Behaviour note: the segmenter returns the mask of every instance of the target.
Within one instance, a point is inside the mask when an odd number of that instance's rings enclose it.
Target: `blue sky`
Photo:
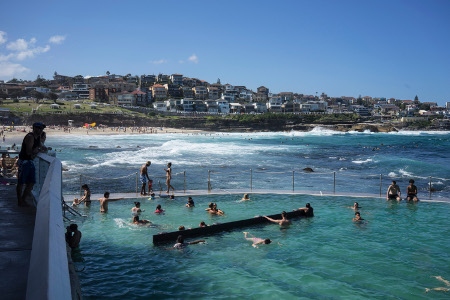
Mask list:
[[[222,84],[243,85],[253,90],[262,85],[274,93],[289,91],[312,95],[325,93],[331,96],[364,96],[411,99],[417,95],[422,102],[434,101],[441,105],[450,100],[450,0],[336,0],[248,1],[244,0],[210,1],[179,1],[169,0],[151,1],[82,0],[76,1],[23,0],[19,1],[4,1],[1,6],[0,21],[0,80],[20,79],[33,80],[39,75],[51,80],[54,73],[71,76],[99,76],[108,72],[121,75],[168,74],[177,73],[215,83],[219,77]]]

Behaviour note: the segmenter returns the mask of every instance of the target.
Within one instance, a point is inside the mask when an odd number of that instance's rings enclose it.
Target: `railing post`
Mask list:
[[[431,176],[429,176],[429,198],[431,201],[431,197],[432,187]]]
[[[210,172],[212,171],[208,170],[208,192],[212,191],[211,190],[210,174]]]
[[[138,194],[138,172],[136,172],[136,194]]]
[[[252,192],[252,169],[250,169],[250,189]]]
[[[380,174],[380,189],[379,194],[381,198],[382,196],[382,174]]]
[[[292,174],[292,190],[294,193],[295,187],[295,172],[293,169]]]
[[[82,174],[80,174],[80,186],[79,184],[80,188],[80,195],[78,196],[82,197],[83,193],[82,195],[83,192],[81,187],[82,185]]]
[[[183,172],[184,180],[184,193],[186,193],[186,171]]]
[[[333,172],[333,194],[335,194],[336,186],[336,172]]]

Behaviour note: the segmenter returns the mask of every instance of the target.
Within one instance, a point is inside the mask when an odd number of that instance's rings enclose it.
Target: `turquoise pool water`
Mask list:
[[[434,291],[426,293],[424,289],[446,286],[432,276],[441,276],[450,281],[450,230],[448,225],[449,203],[423,201],[416,204],[390,202],[376,198],[330,197],[298,195],[250,194],[252,201],[238,202],[243,195],[219,195],[193,196],[196,207],[191,209],[184,207],[188,197],[178,196],[175,201],[159,198],[153,200],[137,199],[145,211],[141,213],[141,218],[150,219],[156,226],[148,227],[131,225],[131,209],[135,200],[124,200],[110,203],[108,214],[100,214],[98,203],[94,202],[90,209],[78,208],[88,217],[76,220],[83,234],[81,252],[84,262],[77,262],[77,268],[84,269],[79,275],[84,299],[194,299],[198,298],[219,299],[344,299],[448,299],[449,293]],[[260,225],[205,237],[206,244],[192,245],[182,250],[171,250],[175,242],[162,246],[153,246],[152,235],[159,232],[176,230],[178,226],[195,227],[203,220],[208,224],[231,221],[292,210],[304,206],[308,201],[315,208],[315,217],[294,219],[291,228],[281,230],[277,224]],[[242,231],[248,231],[255,236],[272,239],[274,243],[254,249],[243,237]],[[215,202],[226,213],[223,217],[211,216],[204,211],[209,202]],[[357,225],[352,222],[354,211],[349,207],[357,200],[361,207],[360,212],[366,223]],[[155,215],[153,211],[158,203],[167,211],[164,215]]]

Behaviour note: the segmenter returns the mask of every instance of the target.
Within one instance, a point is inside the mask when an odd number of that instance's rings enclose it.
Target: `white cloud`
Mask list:
[[[19,60],[24,60],[28,58],[33,58],[35,55],[47,52],[50,50],[50,46],[48,45],[44,46],[46,47],[38,47],[24,51],[19,52],[16,54],[16,58]]]
[[[51,37],[50,36],[49,43],[57,44],[61,44],[66,38],[66,36],[56,35]]]
[[[19,64],[12,63],[7,61],[5,62],[0,61],[0,77],[4,78],[8,78],[19,77],[31,71],[27,68]]]
[[[162,64],[167,63],[167,60],[165,59],[159,59],[161,60],[150,61],[150,63],[155,64]]]
[[[188,58],[189,61],[197,64],[199,62],[198,57],[194,54],[192,55]]]
[[[7,40],[6,36],[6,32],[0,31],[0,45],[6,43]]]

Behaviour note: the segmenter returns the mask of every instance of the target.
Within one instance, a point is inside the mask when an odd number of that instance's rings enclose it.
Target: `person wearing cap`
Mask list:
[[[36,181],[35,174],[35,168],[33,160],[41,150],[41,137],[44,129],[46,125],[40,122],[33,123],[33,128],[32,132],[26,134],[23,140],[21,150],[19,154],[18,167],[18,183],[16,188],[18,203],[19,206],[29,206],[26,201],[27,197],[33,196],[31,192]],[[25,189],[22,188],[25,184]]]
[[[140,180],[142,184],[141,191],[141,195],[147,195],[146,190],[147,180],[149,181],[151,180],[148,175],[148,167],[152,164],[150,163],[152,162],[148,161],[140,167]]]

